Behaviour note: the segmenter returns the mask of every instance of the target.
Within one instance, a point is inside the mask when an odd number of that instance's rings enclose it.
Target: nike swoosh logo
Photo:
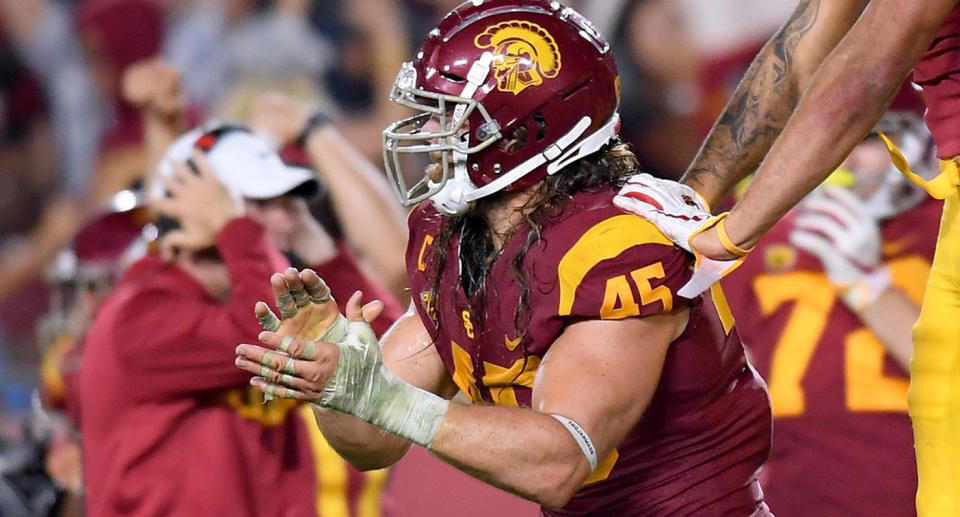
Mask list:
[[[504,341],[505,339],[505,344],[508,350],[512,351],[516,349],[519,345],[522,339],[519,337],[513,340],[509,339],[505,334]]]

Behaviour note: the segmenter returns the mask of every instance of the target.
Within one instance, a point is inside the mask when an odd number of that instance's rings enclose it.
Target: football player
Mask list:
[[[793,15],[760,52],[683,179],[686,185],[645,179],[646,185],[633,190],[637,204],[626,198],[620,203],[627,209],[651,217],[664,232],[695,251],[699,258],[697,280],[684,293],[696,293],[732,269],[759,239],[786,211],[821,182],[880,118],[900,84],[913,66],[913,79],[923,87],[927,108],[926,117],[941,159],[942,174],[929,182],[909,172],[907,164],[893,148],[890,154],[903,170],[935,197],[945,200],[938,244],[919,319],[914,329],[914,353],[910,369],[910,415],[913,425],[918,471],[917,510],[922,516],[960,515],[960,386],[960,293],[956,263],[960,252],[960,196],[957,189],[960,184],[960,126],[956,120],[960,51],[960,8],[955,0],[919,0],[907,3],[890,0],[846,0],[838,2],[801,1]],[[687,186],[695,188],[709,202],[717,202],[734,183],[756,169],[756,180],[727,218],[712,219],[709,224],[683,225],[674,215],[698,212],[681,203],[683,196],[696,196]],[[642,201],[659,197],[674,199],[660,208]]]
[[[960,193],[960,167],[954,159],[960,155],[960,126],[957,122],[956,100],[960,82],[960,8],[955,0],[845,0],[834,2],[804,0],[759,54],[680,183],[638,177],[618,203],[628,210],[649,217],[669,236],[698,255],[696,280],[682,292],[693,296],[733,269],[767,230],[796,203],[825,179],[879,120],[912,67],[914,80],[923,87],[927,109],[926,118],[942,161],[942,174],[930,182],[906,172],[936,198],[945,200],[936,255],[919,320],[915,326],[909,407],[914,429],[918,468],[918,512],[923,516],[960,515],[960,393],[960,271],[956,266],[960,251]],[[756,170],[756,180],[727,216],[702,221],[705,206],[717,203],[737,181]],[[683,199],[695,199],[701,194],[708,205],[689,206]],[[905,172],[909,165],[892,149],[894,159]]]
[[[317,421],[329,442],[358,468],[380,468],[399,460],[413,442],[479,479],[542,504],[544,515],[770,515],[756,477],[769,451],[771,417],[766,387],[747,362],[721,289],[687,299],[676,292],[691,276],[686,255],[645,219],[621,213],[611,202],[625,178],[639,169],[634,156],[617,140],[619,80],[608,44],[586,19],[555,1],[467,1],[445,17],[399,74],[391,98],[416,112],[384,130],[384,161],[402,203],[412,207],[406,262],[413,304],[378,344],[366,322],[371,316],[355,292],[344,316],[337,314],[325,287],[311,271],[288,270],[271,278],[283,321],[261,304],[256,309],[267,330],[259,337],[263,346],[240,344],[236,365],[258,376],[250,382],[270,395],[315,402]],[[421,179],[402,168],[407,154],[432,158]],[[470,404],[450,400],[459,390]]]
[[[874,133],[858,145],[829,180],[769,231],[743,265],[723,281],[740,332],[758,370],[769,384],[776,430],[771,456],[762,476],[765,496],[780,516],[837,515],[903,516],[914,514],[916,475],[911,427],[907,413],[907,371],[912,350],[911,327],[917,316],[936,242],[932,226],[939,217],[942,203],[926,196],[891,165],[884,143]],[[880,123],[885,133],[910,151],[915,162],[933,169],[931,136],[917,113],[899,110],[890,112]]]

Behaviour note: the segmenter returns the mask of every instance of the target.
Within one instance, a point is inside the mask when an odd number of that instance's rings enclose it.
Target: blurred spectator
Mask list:
[[[621,76],[622,94],[620,110],[622,122],[621,137],[630,143],[644,171],[661,177],[676,178],[684,170],[696,151],[699,143],[696,132],[695,119],[700,101],[699,92],[696,86],[699,60],[699,54],[679,4],[668,0],[620,0],[619,2],[585,3],[585,16],[605,21],[600,31],[609,35]]]
[[[339,132],[367,159],[376,162],[382,160],[381,132],[388,124],[401,117],[404,110],[388,100],[399,65],[408,58],[413,47],[405,29],[405,11],[401,0],[382,0],[378,2],[344,1],[343,20],[352,28],[351,35],[339,49],[338,59],[327,74],[327,84],[335,85],[337,81],[345,81],[351,91],[359,91],[356,85],[365,84],[367,102],[362,110],[355,104],[352,112],[333,112]]]
[[[1,0],[0,18],[25,61],[41,80],[51,109],[58,175],[45,200],[41,214],[21,244],[0,250],[0,301],[5,299],[38,275],[71,238],[90,207],[98,207],[107,196],[127,186],[140,177],[143,171],[139,145],[141,129],[137,112],[120,98],[119,79],[128,65],[157,53],[160,47],[164,16],[157,4],[149,0],[90,0],[79,4],[74,12],[65,4],[44,0]]]
[[[226,119],[245,120],[249,114],[245,108],[258,91],[280,89],[309,99],[332,114],[348,140],[368,159],[378,160],[380,156],[380,130],[397,117],[399,110],[387,100],[397,67],[408,54],[410,46],[404,29],[405,11],[399,0],[352,2],[311,2],[307,0],[276,0],[268,2],[248,0],[196,0],[181,3],[173,10],[165,48],[166,55],[177,69],[192,71],[184,76],[184,88],[189,104],[202,112]]]
[[[250,122],[254,130],[271,138],[281,146],[302,145],[309,163],[319,174],[347,242],[357,253],[366,270],[399,299],[403,300],[410,296],[406,292],[407,281],[403,260],[407,239],[407,231],[404,215],[382,173],[354,149],[323,112],[311,112],[309,107],[283,95],[273,93],[260,96],[253,105]]]
[[[277,0],[269,3],[249,0],[196,0],[178,3],[173,10],[165,44],[165,54],[175,68],[191,71],[183,77],[183,86],[189,103],[206,113],[222,111],[226,91],[243,82],[255,82],[268,85],[280,85],[292,79],[305,78],[316,85],[333,58],[330,42],[314,31],[310,24],[309,14],[310,2],[306,0]]]
[[[314,100],[308,93],[296,92],[296,87],[286,89],[292,95],[285,95],[278,92],[263,93],[261,88],[250,86],[239,98],[233,99],[235,120],[249,120],[253,129],[276,145],[286,148],[295,165],[305,165],[317,171],[330,206],[319,218],[331,222],[326,231],[333,231],[341,256],[354,260],[350,249],[355,250],[364,269],[380,284],[389,290],[389,296],[402,300],[406,298],[406,280],[402,258],[406,243],[406,227],[404,215],[382,173],[359,153],[334,127],[332,119],[321,111],[312,119],[309,105],[294,99]],[[125,93],[130,102],[141,108],[147,133],[146,153],[155,162],[186,125],[185,101],[179,87],[180,75],[176,67],[161,60],[149,60],[132,66],[124,81]],[[303,266],[316,266],[320,261],[311,257],[301,257]],[[319,242],[333,242],[325,234]],[[287,251],[286,244],[277,242],[281,249]]]
[[[35,200],[44,198],[44,194],[56,188],[56,178],[50,149],[52,138],[47,106],[39,81],[25,66],[10,42],[4,39],[0,30],[0,171],[0,213],[5,214],[0,220],[0,238],[26,234],[40,213]]]
[[[175,143],[165,161],[164,187],[170,196],[155,199],[155,207],[172,219],[161,220],[160,250],[170,263],[152,254],[134,264],[98,313],[88,336],[80,377],[87,508],[88,515],[316,515],[320,501],[347,509],[353,505],[377,505],[386,473],[352,473],[332,454],[315,430],[309,408],[276,399],[264,405],[231,362],[235,343],[254,339],[258,327],[249,310],[254,302],[272,298],[266,278],[287,265],[273,241],[320,243],[324,241],[281,231],[293,227],[302,232],[316,232],[318,228],[292,216],[306,205],[291,198],[317,189],[311,173],[286,167],[258,138],[240,128],[222,126],[210,132],[192,132]],[[341,472],[340,481],[317,478],[319,472]],[[180,161],[189,153],[196,174]],[[350,280],[363,287],[363,278],[356,274]]]
[[[908,364],[912,353],[911,327],[917,318],[934,250],[941,203],[927,197],[892,166],[884,145],[874,134],[858,145],[831,178],[769,232],[742,266],[723,282],[741,334],[769,387],[775,421],[774,445],[763,476],[764,492],[779,516],[840,515],[913,516],[917,477],[911,425],[907,415]],[[931,173],[935,169],[930,136],[919,115],[923,106],[915,99],[911,105],[918,111],[891,111],[878,126],[895,139],[914,164],[923,163]],[[917,95],[907,88],[900,98]],[[893,106],[900,110],[910,102]]]
[[[146,252],[147,240],[143,229],[149,217],[142,205],[142,196],[133,191],[123,191],[116,196],[110,211],[94,217],[83,225],[69,248],[64,250],[46,273],[51,292],[50,309],[43,319],[38,338],[44,353],[41,365],[41,398],[50,434],[44,460],[46,472],[63,492],[59,516],[64,517],[81,515],[83,490],[80,436],[80,400],[78,384],[84,337],[96,311],[126,268]]]

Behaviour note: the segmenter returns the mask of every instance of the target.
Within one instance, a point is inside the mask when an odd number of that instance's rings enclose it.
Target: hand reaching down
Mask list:
[[[677,291],[680,296],[694,298],[741,265],[747,251],[731,258],[714,259],[713,254],[693,245],[694,238],[715,230],[722,230],[725,214],[714,217],[702,197],[692,188],[675,181],[657,178],[644,173],[632,176],[613,200],[614,205],[624,211],[644,218],[651,222],[669,239],[678,246],[693,254],[695,258],[694,271],[689,281]]]

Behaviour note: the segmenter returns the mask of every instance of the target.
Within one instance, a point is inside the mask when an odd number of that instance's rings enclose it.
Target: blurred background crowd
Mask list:
[[[0,295],[0,367],[4,373],[0,400],[6,413],[23,412],[38,378],[37,321],[49,308],[49,298],[39,286],[54,259],[89,217],[107,209],[118,191],[142,185],[151,167],[145,136],[151,130],[123,91],[124,74],[138,62],[159,57],[178,71],[189,126],[209,120],[248,121],[255,96],[276,89],[330,112],[343,136],[375,165],[380,163],[380,130],[403,113],[386,98],[400,64],[443,14],[460,2],[451,0],[2,0],[0,14]],[[611,39],[623,79],[622,134],[632,145],[647,170],[662,176],[677,177],[689,162],[700,141],[759,46],[794,6],[792,1],[627,0],[573,3]]]
[[[304,105],[328,115],[341,140],[326,143],[347,157],[286,146],[281,155],[287,163],[312,166],[329,191],[326,207],[312,210],[342,251],[355,255],[364,273],[405,304],[402,252],[406,240],[402,223],[374,228],[356,224],[366,213],[374,224],[385,209],[388,220],[400,210],[391,196],[350,194],[349,187],[335,186],[346,175],[380,174],[382,129],[404,113],[387,98],[399,67],[426,34],[459,0],[0,0],[0,443],[44,442],[40,452],[23,451],[20,466],[42,457],[58,482],[46,500],[39,480],[33,500],[39,516],[64,490],[81,492],[75,447],[58,456],[44,454],[63,431],[56,408],[69,415],[69,403],[58,402],[71,387],[66,373],[80,364],[69,352],[122,270],[146,250],[150,229],[141,206],[159,158],[180,132],[212,120],[246,124],[278,145],[292,143],[310,111]],[[581,0],[567,2],[591,19],[612,43],[622,78],[621,133],[649,173],[677,179],[759,48],[795,7],[791,0]],[[477,516],[492,504],[504,504],[498,515],[534,514],[533,506],[503,496],[498,500],[476,485]],[[425,455],[406,478],[401,463],[392,484],[400,499],[422,487],[421,472],[432,467]],[[464,510],[417,510],[418,499],[408,495],[396,515],[473,515]],[[444,474],[430,484],[458,482]],[[71,511],[60,496],[60,510]],[[19,489],[32,490],[29,479]]]

